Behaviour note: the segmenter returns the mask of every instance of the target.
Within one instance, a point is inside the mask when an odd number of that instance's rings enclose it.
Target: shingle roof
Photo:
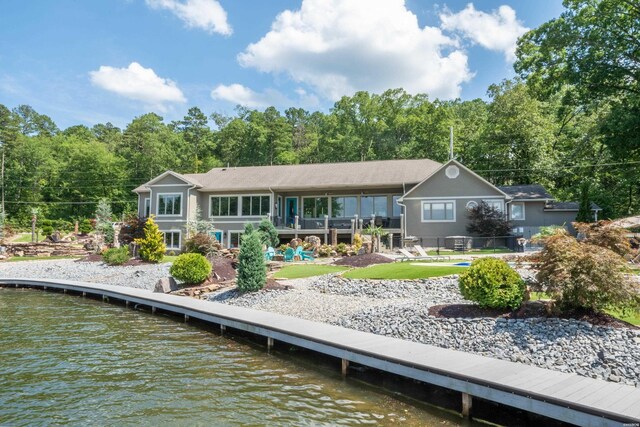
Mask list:
[[[572,210],[579,211],[579,202],[565,202],[551,201],[545,206],[545,210],[567,210],[574,211]],[[591,201],[591,210],[601,210],[601,208],[596,204]]]
[[[410,160],[394,160],[314,164],[215,168],[206,173],[200,174],[184,174],[185,178],[201,186],[200,191],[236,191],[259,190],[308,190],[322,188],[353,188],[401,186],[405,184],[415,184],[421,181],[440,167],[440,163],[427,159],[414,159]],[[147,184],[142,184],[133,192],[148,191]]]
[[[544,200],[548,200],[553,199],[553,196],[547,192],[547,191],[542,185],[536,184],[530,185],[502,186],[497,187],[511,197],[516,200],[521,199],[529,199],[533,200],[537,199]]]

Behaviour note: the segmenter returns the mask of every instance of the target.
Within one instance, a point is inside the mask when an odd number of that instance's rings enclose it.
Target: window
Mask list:
[[[143,208],[143,217],[147,218],[148,217],[150,216],[150,198],[146,198],[144,199]]]
[[[367,217],[371,217],[375,215],[377,217],[387,217],[387,196],[361,196],[361,215],[363,218]]]
[[[502,200],[484,200],[482,201],[490,207],[502,213],[504,209]]]
[[[520,202],[521,203],[512,203],[510,207],[511,219],[514,220],[524,220],[525,218],[525,210],[524,203]]]
[[[244,233],[240,232],[229,232],[229,247],[232,248],[237,248],[240,246],[240,242],[241,236]]]
[[[328,197],[312,197],[308,198],[303,198],[303,217],[308,218],[322,218],[324,215],[328,215]]]
[[[392,199],[392,216],[395,217],[400,217],[400,216],[402,212],[402,207],[398,204],[398,200],[399,200],[401,196],[393,196]]]
[[[164,232],[164,242],[166,246],[167,249],[180,249],[180,231],[166,231],[168,232]]]
[[[475,201],[469,201],[466,205],[466,209],[470,211],[474,209],[478,206],[478,203]]]
[[[438,201],[428,202],[424,201],[422,204],[422,222],[455,222],[455,202],[451,201]]]
[[[331,216],[334,218],[349,218],[354,217],[357,213],[357,197],[353,196],[348,196],[346,197],[332,197],[331,202],[332,211]]]
[[[238,196],[212,196],[210,199],[210,216],[238,216]]]
[[[177,216],[181,215],[181,200],[182,194],[158,194],[158,215],[166,215]]]
[[[270,196],[266,195],[262,195],[258,196],[242,196],[242,216],[267,216],[270,211]]]

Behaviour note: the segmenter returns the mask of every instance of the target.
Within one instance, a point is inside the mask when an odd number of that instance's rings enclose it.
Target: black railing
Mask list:
[[[493,253],[516,252],[524,252],[530,245],[528,241],[518,236],[499,236],[485,237],[463,236],[435,236],[433,237],[421,237],[414,239],[405,239],[405,246],[411,246],[417,244],[430,251],[434,251],[439,254],[442,251],[452,251],[462,253]]]

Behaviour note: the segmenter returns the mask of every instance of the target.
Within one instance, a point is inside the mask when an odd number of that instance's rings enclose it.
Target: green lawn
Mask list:
[[[176,260],[178,256],[177,255],[171,256],[165,255],[162,260],[161,263],[172,263]]]
[[[12,240],[12,242],[17,243],[27,243],[31,242],[31,234],[29,233],[24,233],[19,235],[19,236]],[[46,236],[39,235],[39,241],[41,241],[45,240]]]
[[[82,257],[74,256],[55,256],[43,257],[27,256],[22,257],[12,257],[1,262],[11,262],[34,261],[46,261],[50,260],[73,259],[78,259]]]
[[[459,251],[447,250],[440,249],[440,255],[448,256],[465,254],[466,255],[470,255],[497,254],[512,253],[514,252],[507,248],[498,248],[500,247],[494,249],[490,248],[475,249],[471,250],[467,250],[463,252]],[[438,255],[437,250],[427,250],[428,255]]]
[[[287,265],[273,275],[275,279],[295,279],[316,276],[344,271],[348,269],[348,267],[340,266],[326,265],[308,264],[304,265],[298,264],[293,265]]]
[[[439,265],[432,263],[428,266],[416,265],[409,263],[395,262],[397,263],[379,264],[368,267],[351,270],[343,274],[344,278],[357,279],[417,279],[435,277],[458,274],[466,270],[466,267],[462,267],[445,265]]]

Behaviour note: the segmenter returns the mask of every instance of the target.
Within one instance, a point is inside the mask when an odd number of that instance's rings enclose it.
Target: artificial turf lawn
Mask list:
[[[279,279],[294,279],[310,277],[339,272],[346,270],[349,267],[328,265],[302,264],[297,264],[293,265],[287,265],[281,269],[281,270],[274,274],[274,278]]]
[[[416,265],[409,263],[395,262],[397,263],[380,264],[374,265],[369,267],[351,270],[343,274],[343,277],[351,279],[418,279],[445,276],[454,274],[458,274],[466,270],[466,267],[462,267],[445,265],[441,266],[432,263],[428,266]]]

